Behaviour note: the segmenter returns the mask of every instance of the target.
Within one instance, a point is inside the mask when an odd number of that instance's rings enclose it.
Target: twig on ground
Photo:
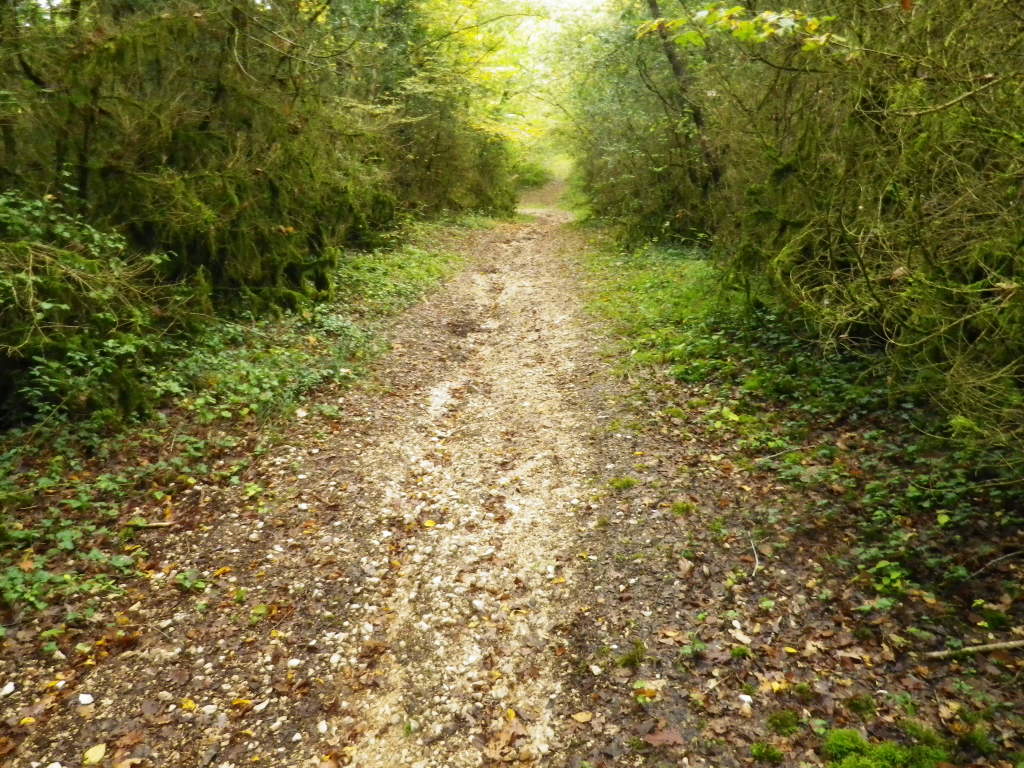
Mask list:
[[[999,562],[1018,555],[1024,554],[1024,550],[1018,550],[998,557],[989,562],[971,574],[968,578],[969,579],[973,578],[981,573],[993,565]]]
[[[992,643],[965,647],[957,649],[949,649],[941,651],[935,651],[924,653],[924,657],[935,659],[942,659],[964,654],[969,654],[1000,650],[1006,650],[1024,647],[1024,640],[1011,641]]]
[[[760,565],[759,557],[755,543],[752,536],[748,534],[748,535],[755,560],[755,564],[753,569],[751,573],[751,578],[754,578],[759,569]]]

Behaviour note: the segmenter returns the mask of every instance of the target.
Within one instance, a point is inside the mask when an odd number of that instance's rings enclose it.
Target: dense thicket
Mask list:
[[[796,13],[759,1],[708,12],[688,3],[668,8],[647,0],[627,4],[617,25],[573,32],[591,69],[575,83],[569,109],[583,128],[573,132],[582,178],[595,212],[618,223],[628,237],[710,238],[727,274],[757,297],[793,310],[832,340],[886,351],[889,361],[949,409],[951,423],[962,435],[1019,447],[1024,433],[1024,293],[1020,282],[1024,261],[1024,133],[1024,13],[1013,0],[946,0],[881,4],[864,0],[810,0]],[[666,15],[667,24],[648,23]]]
[[[77,355],[117,362],[112,366],[126,376],[154,333],[225,302],[249,307],[294,306],[304,298],[329,295],[340,245],[372,242],[404,212],[470,208],[509,211],[513,200],[506,146],[473,117],[482,110],[463,63],[458,30],[415,0],[327,0],[320,2],[81,0],[45,6],[32,0],[1,0],[0,11],[0,375],[0,399],[25,386],[27,372],[38,364],[66,365]],[[126,397],[130,385],[110,397]]]

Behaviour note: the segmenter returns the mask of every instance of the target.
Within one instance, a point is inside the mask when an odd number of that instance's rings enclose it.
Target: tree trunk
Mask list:
[[[657,30],[665,56],[676,82],[680,106],[689,113],[695,129],[702,159],[706,168],[701,184],[702,194],[706,197],[712,186],[718,183],[722,174],[721,166],[714,154],[705,133],[705,119],[702,108],[689,97],[691,78],[687,66],[680,55],[679,50],[664,24],[658,24]],[[663,18],[658,0],[646,0],[654,21]]]

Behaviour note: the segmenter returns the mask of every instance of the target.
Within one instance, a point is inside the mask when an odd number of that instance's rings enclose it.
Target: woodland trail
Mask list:
[[[158,573],[151,594],[125,611],[119,621],[139,635],[137,647],[113,657],[74,685],[90,698],[71,700],[21,745],[10,766],[77,765],[88,747],[105,743],[107,759],[126,766],[355,765],[370,768],[472,766],[509,760],[559,762],[556,721],[567,675],[564,643],[554,637],[571,612],[567,603],[576,575],[578,515],[593,487],[594,456],[612,379],[595,354],[599,342],[581,319],[581,302],[568,259],[583,241],[567,227],[568,214],[551,208],[533,211],[529,219],[471,234],[469,265],[460,275],[401,319],[393,332],[393,348],[368,384],[350,391],[336,403],[343,415],[328,426],[299,419],[283,442],[247,479],[266,489],[262,508],[234,490],[196,488],[200,513],[193,530],[171,535],[162,553],[171,575],[191,568],[211,572],[242,611],[191,611],[191,600],[169,598]]]
[[[600,350],[613,340],[584,306],[592,297],[580,254],[593,245],[553,203],[559,190],[548,189],[525,202],[524,217],[460,233],[444,245],[466,255],[463,271],[394,322],[391,350],[362,382],[313,397],[235,485],[198,485],[174,500],[173,522],[145,534],[149,573],[86,620],[100,639],[82,651],[0,660],[0,723],[20,740],[0,739],[5,768],[241,768],[248,765],[296,768],[640,767],[742,768],[761,756],[773,765],[821,766],[822,733],[829,728],[858,728],[876,738],[892,738],[911,706],[922,723],[953,723],[953,712],[1006,700],[988,733],[1010,749],[1021,743],[1014,696],[1001,669],[988,663],[966,683],[959,663],[922,658],[908,639],[910,622],[924,622],[935,600],[921,591],[908,600],[905,613],[873,611],[872,596],[845,571],[828,565],[839,528],[809,525],[806,509],[834,491],[818,483],[799,487],[752,463],[728,431],[706,427],[724,404],[658,370],[623,379]]]

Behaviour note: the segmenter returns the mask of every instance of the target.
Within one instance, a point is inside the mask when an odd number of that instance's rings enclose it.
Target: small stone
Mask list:
[[[518,758],[521,761],[536,761],[540,756],[538,749],[532,744],[527,744],[519,749]]]
[[[81,693],[78,697],[79,705],[85,706],[93,704],[94,700],[93,694],[85,693]]]
[[[267,707],[271,701],[268,699],[257,704],[253,707],[253,711],[257,713],[263,712]]]
[[[12,682],[7,682],[0,690],[0,698],[4,698],[12,693],[16,690],[16,685]]]
[[[295,658],[291,658],[287,663],[288,668],[294,669],[302,665],[302,660]]]
[[[317,725],[317,729],[320,734],[326,734],[328,731],[328,725],[326,721],[321,720]]]
[[[302,740],[302,734],[298,732],[297,732],[293,735],[292,740],[294,742],[298,742]]]

